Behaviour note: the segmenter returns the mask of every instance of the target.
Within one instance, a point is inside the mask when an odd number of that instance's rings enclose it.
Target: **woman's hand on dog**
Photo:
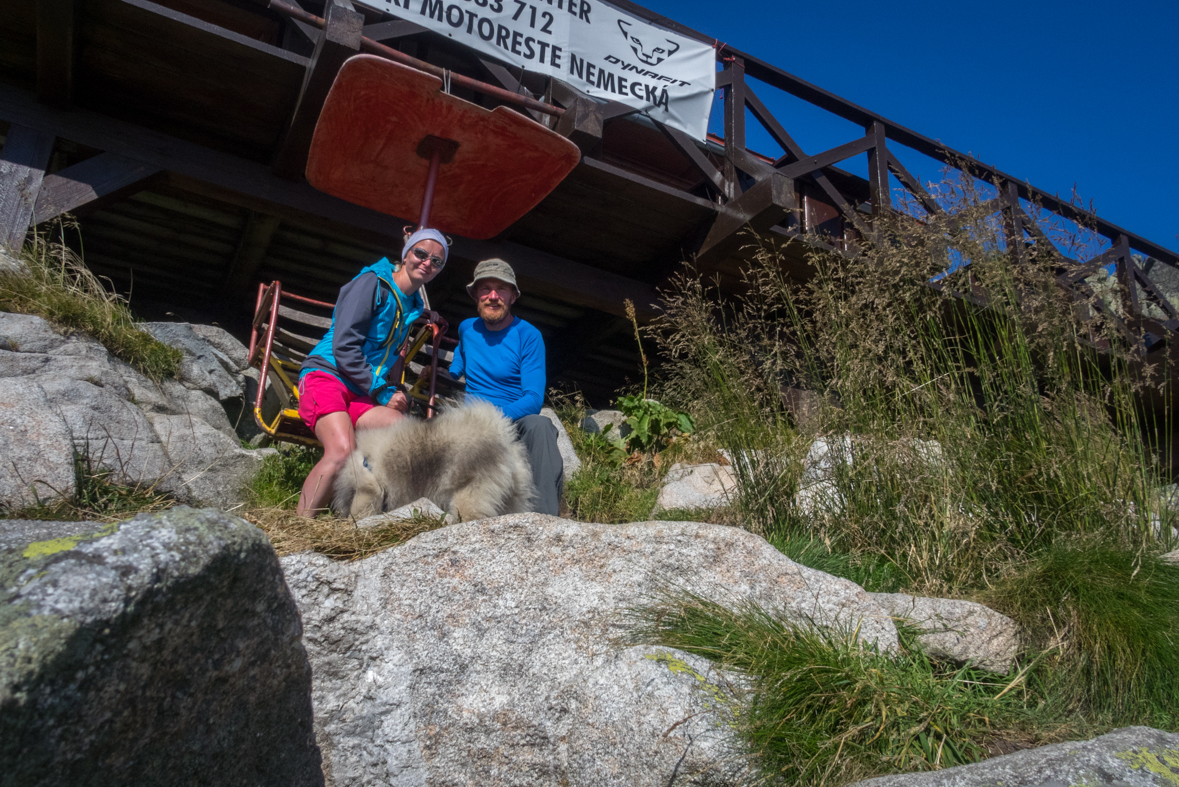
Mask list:
[[[404,415],[409,412],[410,404],[407,395],[402,391],[397,391],[385,406],[397,411]]]

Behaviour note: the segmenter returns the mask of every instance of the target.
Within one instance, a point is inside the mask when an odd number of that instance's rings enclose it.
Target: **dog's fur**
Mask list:
[[[517,438],[516,427],[491,404],[479,402],[447,410],[430,420],[405,418],[386,428],[358,431],[357,450],[351,454],[336,481],[333,508],[337,514],[361,518],[394,509],[424,497],[465,521],[504,514],[526,512],[535,494],[526,449]]]

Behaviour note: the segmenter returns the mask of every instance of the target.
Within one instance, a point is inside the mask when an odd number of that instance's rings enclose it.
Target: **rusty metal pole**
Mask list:
[[[442,152],[440,148],[436,147],[433,152],[431,157],[418,228],[420,230],[428,227],[430,215],[438,173],[440,168]]]

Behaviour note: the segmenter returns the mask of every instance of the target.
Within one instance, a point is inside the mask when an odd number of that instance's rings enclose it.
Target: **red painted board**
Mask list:
[[[416,224],[420,214],[430,162],[418,154],[419,143],[429,135],[458,142],[452,161],[440,167],[429,225],[442,231],[482,240],[497,235],[535,206],[558,185],[581,160],[576,145],[529,118],[501,106],[491,111],[441,91],[441,79],[382,58],[364,54],[351,57],[341,68],[327,98],[315,130],[305,175],[315,189]]]

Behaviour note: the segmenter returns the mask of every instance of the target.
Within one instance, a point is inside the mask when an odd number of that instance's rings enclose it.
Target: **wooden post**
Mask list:
[[[275,157],[273,171],[281,177],[296,180],[303,176],[316,124],[328,93],[340,68],[349,57],[359,52],[364,22],[363,15],[340,4],[338,0],[330,0],[325,12],[326,24],[319,36],[314,53],[308,66],[301,92],[286,132]]]
[[[735,57],[723,66],[729,74],[729,84],[725,87],[724,107],[725,176],[728,188],[727,199],[733,199],[740,195],[736,162],[739,154],[745,150],[745,84],[744,77],[745,67],[743,58]]]
[[[886,143],[885,126],[877,120],[867,128],[867,135],[873,145],[868,149],[869,168],[870,196],[874,218],[881,216],[891,209],[890,180],[888,164],[889,158]]]
[[[0,156],[0,246],[17,252],[21,249],[34,214],[34,208],[43,180],[55,139],[53,134],[38,131],[12,123]]]
[[[1007,182],[1002,186],[1003,192],[1000,196],[1007,206],[1004,212],[1004,226],[1008,248],[1008,252],[1014,264],[1023,261],[1025,237],[1023,212],[1019,200],[1018,185],[1013,182]]]

